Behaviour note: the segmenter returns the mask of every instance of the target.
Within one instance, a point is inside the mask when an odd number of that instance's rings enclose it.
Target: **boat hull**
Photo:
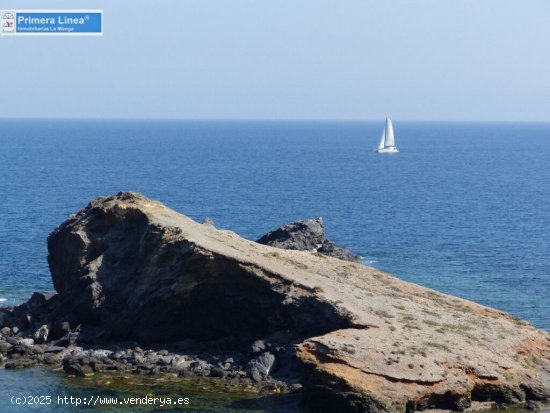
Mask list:
[[[377,149],[376,151],[377,153],[386,154],[398,153],[399,152],[397,148],[395,147],[384,147],[386,148]]]

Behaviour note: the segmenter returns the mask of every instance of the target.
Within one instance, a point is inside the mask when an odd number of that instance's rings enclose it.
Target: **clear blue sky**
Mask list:
[[[550,121],[550,0],[466,0],[454,1],[432,0],[331,0],[160,0],[156,1],[128,0],[90,1],[0,0],[1,9],[58,8],[103,8],[105,13],[105,35],[101,37],[0,37],[0,117],[91,117],[317,119],[381,119],[387,114],[397,119],[428,120],[530,120]]]

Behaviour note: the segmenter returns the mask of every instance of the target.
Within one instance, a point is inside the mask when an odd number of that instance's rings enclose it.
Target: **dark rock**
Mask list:
[[[223,368],[217,367],[212,367],[210,370],[210,377],[220,377],[218,378],[224,377],[228,374],[227,373]]]
[[[31,311],[37,310],[41,310],[48,301],[52,298],[53,294],[51,294],[35,292],[27,302],[26,304],[27,308]]]
[[[68,373],[80,376],[86,376],[91,375],[95,372],[99,372],[104,370],[113,364],[112,360],[109,359],[111,352],[106,350],[75,350],[72,354],[66,357],[63,361],[63,368]]]
[[[525,403],[525,407],[530,410],[536,411],[540,411],[543,409],[544,405],[542,402],[530,400]]]
[[[33,354],[40,354],[40,355],[45,353],[45,350],[43,346],[37,345],[31,345],[33,346],[29,346],[29,350],[27,350]]]
[[[70,333],[71,333],[71,326],[69,321],[63,320],[56,320],[53,324],[53,325],[51,333],[49,337],[50,339],[57,340],[65,336]]]
[[[69,374],[71,374],[82,377],[90,376],[94,374],[93,368],[90,365],[77,363],[73,362],[65,362],[63,365],[64,371]]]
[[[266,352],[255,358],[247,363],[246,370],[248,374],[254,381],[258,382],[270,375],[275,366],[276,359],[274,355],[268,352]]]
[[[169,355],[164,356],[162,355],[158,355],[156,358],[156,364],[161,365],[171,365],[173,360],[173,356],[167,356]]]
[[[326,238],[323,220],[321,217],[317,218],[290,223],[269,232],[257,240],[258,243],[284,249],[306,251],[316,252],[341,259],[351,261],[357,261],[359,257],[355,255],[350,251],[336,246],[333,242]]]
[[[31,346],[35,344],[34,339],[30,338],[23,338],[18,341],[23,345],[27,346]]]
[[[528,384],[530,385],[524,384],[521,387],[525,393],[528,400],[538,401],[545,400],[550,400],[550,389],[542,385],[538,385],[534,383]]]
[[[10,345],[15,345],[19,344],[19,338],[11,336],[6,338],[7,343],[12,344]]]
[[[65,347],[57,346],[50,346],[45,349],[45,353],[57,353],[61,352],[65,350]]]
[[[390,410],[382,403],[374,398],[370,394],[354,391],[342,378],[331,377],[324,372],[312,371],[305,374],[303,385],[303,395],[302,404],[310,410],[315,412],[376,413],[389,413],[395,411],[403,411],[404,409],[394,410]],[[407,408],[406,413],[412,413],[415,409]],[[309,370],[310,366],[305,365],[305,369]]]
[[[43,343],[47,342],[50,331],[49,325],[45,324],[38,328],[33,335],[35,342],[39,343]]]
[[[109,350],[103,349],[96,349],[91,351],[91,355],[92,357],[105,359],[110,357],[110,356],[113,352]]]
[[[525,391],[520,388],[507,385],[488,383],[481,383],[476,385],[472,391],[472,400],[483,401],[494,401],[497,403],[506,403],[510,404],[519,403],[525,401],[526,397]]]
[[[145,358],[142,353],[134,353],[132,357],[129,360],[130,363],[134,365],[140,365],[144,363],[146,359]]]
[[[205,361],[201,360],[197,360],[192,362],[189,364],[189,371],[193,373],[193,375],[198,376],[208,376],[210,375],[212,366],[208,363]]]
[[[56,295],[35,292],[27,302],[13,308],[9,315],[7,324],[11,325],[15,335],[17,334],[16,330],[23,330],[30,329],[38,325],[47,324],[43,321],[51,318],[52,313],[59,309]]]
[[[79,337],[79,334],[70,332],[63,337],[58,340],[54,341],[52,344],[56,346],[59,346],[66,347],[75,345]]]
[[[0,354],[7,355],[8,351],[14,346],[6,341],[0,340]]]
[[[256,382],[261,382],[261,381],[264,376],[263,377],[258,368],[253,367],[246,370],[252,380]]]
[[[454,411],[463,411],[471,407],[472,402],[471,398],[469,394],[454,394],[451,392],[447,392],[439,403],[440,404],[436,404],[437,407],[441,407],[448,408]]]
[[[252,344],[251,349],[252,353],[260,353],[265,351],[266,349],[266,343],[262,340],[257,340]]]
[[[29,368],[34,366],[39,363],[38,362],[37,360],[19,358],[21,359],[11,359],[5,363],[5,368],[9,370]]]

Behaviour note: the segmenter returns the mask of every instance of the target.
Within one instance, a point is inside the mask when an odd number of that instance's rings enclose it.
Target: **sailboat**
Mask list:
[[[392,119],[386,118],[386,122],[385,127],[382,133],[378,147],[375,152],[382,153],[398,153],[399,151],[395,145],[395,141],[393,127],[391,120]]]

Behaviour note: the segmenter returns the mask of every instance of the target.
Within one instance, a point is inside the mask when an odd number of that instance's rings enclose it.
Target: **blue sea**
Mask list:
[[[72,213],[86,205],[94,197],[128,190],[141,192],[198,221],[210,216],[218,228],[227,228],[253,240],[274,227],[298,219],[323,216],[329,238],[363,257],[365,263],[409,281],[504,310],[550,332],[550,123],[454,123],[393,121],[399,155],[380,155],[373,152],[385,122],[238,121],[32,120],[0,120],[0,299],[4,300],[0,305],[14,305],[27,299],[33,291],[53,290],[46,261],[46,239],[49,233]]]

